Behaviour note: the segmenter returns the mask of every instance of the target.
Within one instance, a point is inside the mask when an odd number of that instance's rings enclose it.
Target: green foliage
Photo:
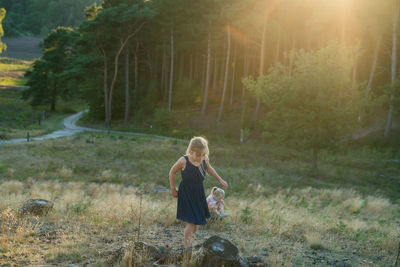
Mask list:
[[[158,102],[161,96],[160,95],[160,91],[158,90],[158,86],[157,81],[153,80],[151,80],[148,84],[148,85],[145,91],[145,96],[144,94],[143,99],[141,102],[141,109],[136,111],[134,114],[138,119],[138,121],[143,121],[145,115],[152,115]],[[143,114],[139,114],[141,113],[145,113]]]
[[[264,136],[268,139],[275,139],[298,148],[305,148],[317,150],[335,145],[345,138],[351,137],[351,133],[358,125],[357,117],[360,111],[361,103],[359,93],[356,88],[351,87],[351,70],[353,65],[355,53],[352,49],[333,43],[315,52],[305,52],[301,50],[296,53],[296,59],[292,73],[282,65],[278,65],[270,69],[267,75],[258,76],[257,82],[251,78],[243,80],[247,87],[269,107],[264,124],[265,129]]]
[[[175,119],[177,115],[176,113],[172,111],[168,111],[168,109],[164,108],[158,108],[154,110],[153,120],[156,128],[157,127],[158,127],[166,129],[171,129],[174,125],[176,123]]]
[[[50,104],[50,110],[54,112],[57,100],[59,98],[67,99],[72,96],[72,92],[74,88],[70,83],[68,79],[67,72],[65,72],[68,61],[71,56],[71,50],[70,48],[78,34],[72,28],[59,27],[50,33],[44,41],[43,54],[42,60],[41,58],[34,61],[32,70],[27,71],[25,76],[28,78],[27,85],[30,87],[23,92],[23,98],[26,99],[32,98],[31,102],[32,106],[45,105]]]
[[[201,102],[200,99],[201,91],[199,87],[194,84],[194,81],[187,79],[181,79],[183,80],[179,80],[174,88],[175,92],[174,93],[173,105],[177,106],[181,108],[190,108],[199,107]]]

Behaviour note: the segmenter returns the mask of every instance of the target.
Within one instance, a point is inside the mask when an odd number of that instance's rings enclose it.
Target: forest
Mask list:
[[[85,20],[75,28],[58,26],[43,41],[43,58],[34,62],[32,71],[27,72],[29,89],[23,93],[26,98],[32,97],[32,105],[49,104],[51,111],[55,109],[57,99],[75,96],[85,99],[90,105],[90,117],[104,120],[108,128],[112,120],[139,121],[153,115],[161,126],[173,128],[168,121],[176,121],[175,111],[187,107],[199,109],[199,120],[203,120],[210,107],[217,111],[214,127],[218,127],[223,119],[225,109],[236,111],[236,133],[243,141],[249,133],[256,133],[264,138],[283,141],[287,144],[313,149],[316,158],[318,150],[349,138],[356,129],[385,121],[384,137],[390,136],[394,115],[398,110],[397,53],[398,3],[394,1],[381,2],[373,0],[363,1],[302,1],[255,1],[201,1],[197,3],[182,1],[120,1],[97,2],[85,8]]]

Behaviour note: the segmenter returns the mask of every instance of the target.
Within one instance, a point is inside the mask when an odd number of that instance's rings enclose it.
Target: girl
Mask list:
[[[225,194],[224,190],[217,187],[213,187],[210,194],[207,198],[207,202],[209,210],[213,212],[218,215],[219,219],[220,218],[227,216],[228,215],[224,213],[224,198]]]
[[[217,179],[225,190],[228,186],[227,182],[221,178],[210,164],[208,157],[209,156],[208,141],[203,137],[193,137],[190,141],[185,155],[178,159],[176,163],[170,168],[169,177],[171,191],[171,195],[178,198],[177,211],[177,218],[187,223],[184,232],[184,245],[185,249],[190,249],[198,226],[206,224],[206,218],[210,217],[209,211],[204,190],[203,183],[206,172]],[[181,169],[182,180],[177,191],[175,187],[175,174]]]

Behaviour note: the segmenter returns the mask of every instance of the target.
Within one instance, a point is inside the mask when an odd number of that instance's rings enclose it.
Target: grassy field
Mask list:
[[[58,101],[57,108],[57,112],[48,112],[49,106],[44,106],[32,108],[28,101],[21,99],[21,93],[27,80],[23,77],[26,70],[30,68],[32,61],[28,61],[9,58],[0,58],[0,139],[22,138],[27,136],[28,130],[31,137],[45,134],[61,128],[61,123],[66,114],[71,114],[87,107],[82,101],[75,100],[68,102],[62,101]],[[44,110],[47,110],[47,118],[39,123],[39,119],[43,118],[42,114]]]
[[[26,82],[26,80],[24,77],[24,73],[29,69],[32,62],[32,61],[19,60],[15,59],[2,57],[1,59],[0,57],[0,85],[3,86],[24,86]]]
[[[21,99],[21,89],[11,88],[7,88],[3,89],[0,89],[0,139],[9,139],[26,137],[28,130],[31,137],[32,136],[39,136],[62,128],[62,121],[66,115],[76,112],[82,109],[84,109],[85,105],[79,101],[75,101],[72,103],[68,103],[61,101],[58,106],[57,112],[50,112],[46,111],[46,120],[42,120],[43,111],[48,109],[48,107],[40,107],[32,108],[27,101]],[[41,120],[39,125],[39,119]]]
[[[274,266],[391,266],[395,259],[399,240],[400,222],[400,172],[399,163],[394,161],[390,149],[378,150],[364,146],[322,152],[319,172],[314,172],[310,169],[308,154],[266,144],[223,142],[210,139],[210,161],[221,176],[227,180],[230,186],[226,195],[227,211],[230,215],[224,222],[200,228],[194,244],[202,243],[209,236],[217,234],[230,240],[238,246],[243,256],[260,256],[264,263]],[[139,192],[144,193],[141,240],[152,244],[180,248],[183,243],[183,225],[175,220],[176,200],[164,193],[154,193],[155,185],[168,187],[168,172],[173,163],[184,153],[187,144],[183,142],[125,135],[108,135],[84,133],[73,137],[20,144],[5,145],[0,147],[0,208],[2,224],[12,219],[24,200],[31,198],[42,198],[54,201],[56,207],[48,216],[41,218],[36,230],[24,225],[14,231],[2,231],[0,265],[61,265],[118,266],[117,251],[122,251],[138,236]],[[56,230],[56,235],[40,235],[40,227],[51,224]],[[207,191],[217,183],[214,178],[207,176],[205,185]],[[178,184],[181,178],[177,175]]]

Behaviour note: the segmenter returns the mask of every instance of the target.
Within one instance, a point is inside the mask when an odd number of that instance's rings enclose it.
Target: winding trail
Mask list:
[[[77,126],[76,122],[88,111],[86,110],[67,117],[63,120],[63,124],[64,128],[62,130],[58,130],[48,134],[36,137],[31,137],[30,140],[31,141],[50,139],[63,137],[70,136],[83,132],[95,132],[108,134],[108,130],[103,130],[85,127]],[[110,133],[113,133],[129,135],[149,137],[153,137],[162,139],[166,139],[183,142],[187,142],[187,140],[176,138],[157,135],[132,132],[117,131],[111,130]],[[14,143],[27,142],[27,138],[14,138],[16,139],[0,140],[0,145]]]
[[[83,132],[95,132],[108,134],[108,130],[104,130],[92,128],[77,126],[76,123],[88,110],[84,110],[73,115],[67,117],[63,120],[63,124],[64,128],[45,135],[30,138],[30,141],[50,139],[63,137],[70,136]],[[188,142],[184,139],[170,137],[151,134],[132,132],[118,131],[110,130],[109,132],[112,133],[128,135],[147,137],[152,137],[156,138],[172,140],[182,142]],[[381,127],[376,126],[366,129],[361,129],[353,135],[353,139],[359,139],[364,137],[374,132],[382,129]],[[16,139],[0,140],[0,145],[14,143],[27,142],[27,138],[14,138]],[[400,123],[396,122],[393,122],[393,128],[400,128]]]

